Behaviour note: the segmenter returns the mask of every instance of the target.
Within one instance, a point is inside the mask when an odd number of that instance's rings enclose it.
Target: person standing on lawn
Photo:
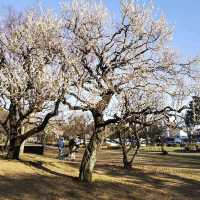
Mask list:
[[[62,137],[60,137],[58,141],[58,147],[59,153],[58,158],[62,160],[63,160],[64,152],[65,143],[64,142],[64,138]]]

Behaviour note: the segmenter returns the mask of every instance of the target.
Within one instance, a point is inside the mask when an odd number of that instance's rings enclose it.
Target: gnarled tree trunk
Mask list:
[[[126,130],[124,129],[118,130],[118,135],[120,143],[120,144],[122,151],[123,159],[123,163],[124,169],[132,169],[133,162],[135,158],[138,153],[140,146],[140,140],[137,132],[136,125],[137,124],[131,124],[131,127],[132,131],[129,135],[129,137],[126,136]],[[126,144],[127,137],[128,138],[130,138],[129,139],[131,143],[129,147]]]
[[[109,91],[104,91],[106,92],[102,94],[102,100],[98,102],[95,108],[89,110],[93,113],[92,114],[94,119],[94,132],[90,139],[90,141],[88,145],[86,147],[82,160],[79,173],[79,177],[80,181],[85,182],[92,182],[92,175],[96,162],[96,158],[97,152],[103,142],[104,138],[104,134],[103,131],[105,128],[104,120],[103,117],[103,113],[106,108],[108,105],[111,99],[113,94],[114,94],[112,90],[107,90]]]
[[[128,157],[127,152],[126,154],[123,150],[123,161],[124,169],[132,169],[132,161],[130,160],[129,162]]]
[[[5,141],[3,149],[4,152],[7,152],[8,148],[9,140],[9,135],[7,135],[6,141]]]
[[[133,155],[129,156],[131,157],[129,159],[128,156],[129,158],[128,153],[127,151],[123,151],[123,163],[124,169],[131,169],[133,164],[133,162],[135,158],[138,153],[138,151],[140,147],[141,146],[137,144],[135,148],[133,147],[132,146]]]
[[[10,106],[9,110],[9,114],[10,118],[9,117],[10,131],[10,135],[9,133],[10,138],[8,150],[7,157],[9,159],[14,159],[19,160],[20,148],[23,141],[21,137],[21,127],[20,129],[17,125],[17,109],[16,105],[12,100]]]
[[[21,156],[24,152],[24,150],[25,142],[27,141],[24,140],[21,145],[20,148],[20,154]]]
[[[95,131],[92,136],[89,143],[86,148],[83,156],[81,164],[79,173],[79,177],[80,181],[85,182],[92,182],[92,176],[95,164],[96,164],[96,158],[97,152],[101,145],[103,141],[103,137],[104,138],[100,131]]]
[[[128,154],[132,147],[131,146],[128,150],[126,147],[126,144],[125,139],[126,141],[125,133],[121,133],[121,130],[119,130],[118,135],[120,143],[121,148],[122,150],[123,160],[123,164],[125,169],[131,169],[132,167],[132,163],[133,162],[129,161]],[[123,134],[124,136],[124,137],[122,136]]]
[[[11,103],[9,111],[10,111],[9,113],[10,119],[9,117],[10,131],[10,135],[9,133],[10,138],[10,142],[8,150],[7,157],[10,159],[15,159],[19,160],[20,152],[20,148],[23,142],[24,141],[35,134],[40,132],[44,130],[44,129],[48,123],[49,119],[57,115],[58,113],[59,103],[60,105],[61,100],[59,99],[55,102],[55,106],[53,111],[48,113],[44,118],[41,124],[37,126],[36,126],[25,133],[22,134],[22,132],[24,132],[21,125],[19,124],[17,124],[17,112],[16,105],[13,103]]]
[[[10,142],[8,150],[7,157],[9,159],[14,159],[19,160],[20,152],[20,148],[23,142],[23,140],[19,137],[14,137],[10,139]]]

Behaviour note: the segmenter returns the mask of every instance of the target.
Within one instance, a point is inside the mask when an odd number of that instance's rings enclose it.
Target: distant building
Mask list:
[[[176,135],[176,137],[183,138],[188,138],[188,133],[182,130],[180,130]]]

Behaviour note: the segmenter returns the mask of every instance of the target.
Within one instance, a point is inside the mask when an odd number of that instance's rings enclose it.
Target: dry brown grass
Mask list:
[[[55,150],[52,149],[47,152],[45,156],[37,156],[29,154],[25,154],[22,158],[21,162],[4,160],[0,159],[0,200],[27,200],[32,199],[45,200],[60,200],[65,199],[74,200],[78,199],[89,200],[99,199],[100,200],[116,199],[156,200],[200,200],[200,158],[199,154],[192,155],[190,154],[179,154],[172,153],[167,156],[161,156],[157,153],[141,153],[136,160],[133,169],[128,171],[121,168],[121,157],[119,157],[119,150],[103,150],[99,153],[97,165],[95,171],[93,184],[79,183],[77,178],[80,161],[82,154],[79,153],[76,162],[66,161],[60,161],[55,158]]]

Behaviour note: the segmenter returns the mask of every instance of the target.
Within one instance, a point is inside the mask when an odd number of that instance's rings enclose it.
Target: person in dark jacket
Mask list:
[[[69,148],[69,155],[67,156],[69,156],[71,160],[75,160],[75,152],[77,152],[79,148],[79,145],[76,139],[74,138],[72,138],[69,142],[68,146]]]

